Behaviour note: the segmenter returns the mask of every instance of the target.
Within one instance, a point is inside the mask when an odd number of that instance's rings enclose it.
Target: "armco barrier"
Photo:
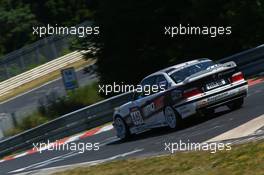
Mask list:
[[[246,76],[250,76],[262,71],[264,71],[264,44],[255,48],[247,50],[219,60],[219,62],[223,63],[228,61],[232,61],[236,62],[237,66],[243,71]]]
[[[22,150],[31,147],[33,143],[44,142],[48,139],[51,141],[77,133],[106,123],[111,121],[114,108],[128,101],[131,97],[131,93],[127,93],[125,94],[119,95],[90,106],[84,108],[68,114],[35,128],[34,128],[10,138],[7,139],[0,142],[0,157],[11,153],[17,150]]]
[[[70,53],[61,57],[51,61],[47,63],[30,70],[11,78],[4,81],[0,82],[0,96],[4,95],[8,93],[14,89],[24,84],[32,81],[36,79],[46,75],[52,72],[60,69],[66,66],[82,59],[83,59],[83,54],[79,52],[75,51],[75,52]]]
[[[0,142],[0,156],[4,156],[18,150],[22,150],[27,148],[32,147],[32,143],[39,142],[44,142],[48,139],[52,141],[61,138],[95,127],[111,121],[112,121],[112,115],[114,108],[119,106],[127,102],[131,99],[132,93],[125,93],[127,94],[122,94],[103,101],[76,111],[65,115],[59,118],[37,127],[7,139]],[[264,71],[264,45],[260,46],[231,56],[223,59],[219,60],[219,62],[235,61],[240,69],[245,72],[247,72],[246,75],[249,76]]]

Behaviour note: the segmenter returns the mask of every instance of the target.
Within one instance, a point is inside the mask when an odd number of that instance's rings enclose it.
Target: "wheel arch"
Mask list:
[[[113,120],[114,120],[118,117],[120,117],[122,119],[124,118],[120,115],[122,114],[117,114],[119,113],[113,115]]]

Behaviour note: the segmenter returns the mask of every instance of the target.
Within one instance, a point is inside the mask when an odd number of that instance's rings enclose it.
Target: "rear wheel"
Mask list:
[[[175,111],[172,107],[168,106],[164,108],[164,113],[165,119],[169,127],[169,128],[174,129],[178,128],[180,126],[182,118],[181,120],[181,118]]]
[[[239,98],[241,99],[238,99],[229,104],[228,105],[229,109],[232,110],[236,110],[242,107],[244,103],[244,98]]]
[[[128,128],[126,124],[122,118],[118,116],[119,117],[116,117],[114,122],[116,131],[117,133],[117,137],[118,137],[122,140],[126,140],[130,135],[129,129]]]

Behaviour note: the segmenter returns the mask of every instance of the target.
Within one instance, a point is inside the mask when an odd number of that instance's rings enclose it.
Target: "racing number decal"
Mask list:
[[[131,119],[134,125],[139,125],[143,124],[143,119],[141,114],[139,110],[138,109],[134,110],[136,109],[132,110],[131,111],[130,113]]]
[[[150,117],[158,110],[162,109],[164,105],[164,96],[162,96],[158,98],[152,101],[153,102],[149,104],[144,107],[142,107],[142,113],[140,112],[139,107],[135,107],[130,109],[130,113],[131,119],[134,125],[140,125],[144,124],[144,123],[142,115],[146,118]]]

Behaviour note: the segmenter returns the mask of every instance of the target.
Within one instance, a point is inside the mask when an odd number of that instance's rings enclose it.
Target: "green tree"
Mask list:
[[[69,26],[72,25],[76,25],[82,22],[91,18],[92,14],[89,8],[91,4],[90,0],[55,0],[57,1],[51,0],[37,0],[39,1],[31,0],[20,0],[25,4],[26,4],[30,5],[32,12],[35,14],[38,21],[43,24],[49,24],[54,25],[56,24],[61,25],[65,25]]]
[[[98,72],[101,79],[101,83],[123,82],[130,83],[136,83],[146,75],[169,65],[172,65],[185,60],[206,57],[217,59],[227,56],[245,49],[257,46],[263,42],[264,35],[263,31],[264,27],[264,0],[244,0],[240,1],[236,0],[231,1],[227,0],[189,0],[181,1],[169,0],[165,1],[143,0],[139,1],[129,0],[125,1],[117,0],[112,1],[104,0],[99,0],[93,10],[96,12],[94,16],[95,24],[100,26],[100,37],[91,40],[96,43],[100,50],[97,55],[98,61]],[[232,26],[232,34],[227,36],[224,35],[213,38],[209,36],[193,36],[186,35],[173,38],[164,35],[164,26],[179,26],[179,24],[194,26]],[[90,46],[89,37],[86,42],[83,41],[83,47],[86,48]]]
[[[31,13],[31,11],[28,5],[17,4],[13,4],[8,1],[0,3],[0,8],[0,55],[21,47],[26,44],[30,43],[34,38],[32,34],[32,26],[37,24],[37,22],[35,18],[35,15]]]
[[[32,27],[39,26],[47,25],[48,24],[62,26],[74,26],[79,24],[87,20],[90,20],[93,14],[89,9],[94,3],[90,0],[56,0],[58,1],[50,0],[41,0],[37,1],[33,0],[1,0],[0,3],[0,55],[16,50],[24,46],[40,39],[32,34],[33,30]]]

